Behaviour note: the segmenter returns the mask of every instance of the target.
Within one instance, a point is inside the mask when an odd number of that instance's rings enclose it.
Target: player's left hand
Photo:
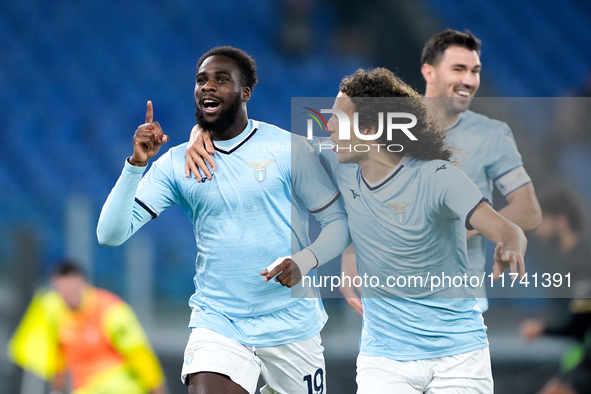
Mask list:
[[[210,180],[212,179],[210,168],[214,171],[216,170],[215,162],[211,155],[215,154],[216,152],[212,142],[212,138],[210,133],[202,129],[199,125],[195,125],[192,130],[190,139],[185,152],[185,177],[190,177],[191,172],[197,180],[201,182],[202,178],[199,169],[201,169],[206,178]],[[206,165],[206,161],[210,166]]]
[[[493,276],[493,280],[497,280],[503,272],[509,268],[511,273],[518,273],[520,278],[525,275],[525,264],[523,254],[517,251],[509,250],[505,250],[502,241],[496,245],[494,255]]]
[[[275,281],[280,282],[282,285],[290,288],[298,283],[302,280],[302,275],[300,269],[296,263],[288,256],[277,259],[276,261],[260,273],[264,277],[265,283],[275,277]]]

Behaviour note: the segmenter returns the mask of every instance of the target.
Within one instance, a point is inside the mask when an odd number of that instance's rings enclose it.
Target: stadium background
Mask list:
[[[0,106],[3,142],[0,147],[0,341],[2,350],[35,289],[46,284],[47,265],[64,255],[82,261],[95,285],[115,291],[132,304],[142,320],[164,365],[171,393],[185,392],[178,381],[181,353],[187,337],[188,297],[193,291],[192,279],[195,248],[191,227],[179,210],[172,210],[144,229],[124,246],[113,249],[98,246],[94,232],[100,208],[132,149],[131,139],[138,124],[143,123],[146,100],[153,100],[155,116],[171,139],[168,147],[185,142],[194,120],[193,85],[197,58],[210,47],[227,44],[242,48],[256,58],[260,82],[249,105],[249,117],[290,128],[290,97],[334,96],[341,77],[359,67],[386,66],[423,93],[425,89],[418,65],[423,41],[445,27],[471,31],[483,40],[481,97],[500,97],[483,106],[511,124],[527,168],[538,189],[557,180],[577,190],[591,203],[591,132],[578,126],[565,133],[564,114],[584,117],[573,124],[589,126],[591,83],[591,41],[591,3],[584,0],[547,1],[423,0],[378,0],[367,2],[328,0],[218,0],[214,2],[135,0],[106,0],[99,2],[0,0]],[[493,366],[498,393],[530,393],[555,370],[561,353],[569,344],[564,341],[544,339],[527,345],[517,336],[518,321],[527,316],[545,316],[558,320],[564,312],[563,300],[550,299],[539,293],[515,293],[515,298],[493,299],[485,320],[489,328]],[[354,367],[360,320],[340,298],[324,301],[331,319],[323,333],[328,364],[328,386],[332,393],[354,393]],[[3,350],[0,356],[0,393],[20,393],[22,382],[36,386],[9,362]],[[559,263],[531,237],[528,264],[555,270]],[[338,265],[333,264],[323,272],[336,272]]]

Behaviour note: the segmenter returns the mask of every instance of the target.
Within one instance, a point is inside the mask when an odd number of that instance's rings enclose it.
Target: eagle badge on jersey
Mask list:
[[[255,162],[250,162],[246,163],[247,165],[255,167],[254,174],[255,179],[259,182],[263,182],[266,178],[267,176],[266,166],[274,162],[276,160],[266,160],[261,163]]]
[[[407,218],[407,212],[405,208],[414,202],[415,201],[412,201],[408,202],[404,202],[400,204],[394,202],[388,203],[386,204],[388,205],[394,208],[395,208],[395,210],[394,214],[396,222],[400,224],[404,224],[406,222]]]

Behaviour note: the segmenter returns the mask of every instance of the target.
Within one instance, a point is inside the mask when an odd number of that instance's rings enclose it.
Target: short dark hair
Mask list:
[[[237,48],[229,46],[220,46],[211,49],[201,56],[197,64],[197,72],[206,59],[212,56],[225,56],[234,60],[241,71],[241,79],[240,83],[244,86],[249,88],[252,90],[254,86],[258,81],[256,67],[254,59],[249,55],[243,51]]]
[[[345,77],[341,80],[339,90],[351,98],[358,116],[359,128],[366,128],[377,125],[379,113],[396,112],[408,112],[417,117],[417,123],[412,132],[418,141],[411,141],[405,136],[397,135],[395,140],[386,142],[403,145],[405,151],[415,158],[423,160],[431,160],[436,159],[449,160],[452,154],[445,144],[445,134],[443,130],[436,127],[429,119],[423,97],[388,69],[384,68],[365,69],[359,69],[353,74]],[[382,141],[386,136],[386,132],[377,140],[381,143],[387,141]],[[376,98],[393,98],[390,100],[376,100]]]
[[[583,202],[579,195],[562,185],[558,185],[548,187],[538,194],[538,199],[543,215],[564,216],[567,220],[568,224],[572,231],[581,234],[585,230],[586,220],[586,213]]]
[[[443,54],[448,47],[453,46],[460,46],[472,51],[476,51],[480,57],[480,51],[481,41],[478,39],[468,30],[463,33],[459,31],[451,29],[447,29],[438,33],[429,39],[425,44],[422,51],[421,60],[421,65],[426,64],[435,65],[439,63]]]
[[[72,275],[78,275],[87,278],[82,268],[71,260],[67,259],[63,259],[54,263],[51,269],[50,277],[62,277]]]

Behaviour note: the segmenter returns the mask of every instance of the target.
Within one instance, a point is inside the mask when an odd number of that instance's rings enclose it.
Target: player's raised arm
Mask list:
[[[493,278],[497,279],[503,272],[509,268],[511,272],[518,273],[521,278],[525,273],[525,267],[524,256],[527,246],[527,240],[523,232],[518,226],[504,218],[490,207],[487,203],[482,202],[474,211],[469,220],[470,224],[477,230],[489,239],[497,244],[494,255]]]
[[[133,155],[126,162],[120,177],[108,197],[102,209],[97,226],[97,237],[100,244],[106,246],[118,246],[124,242],[143,225],[153,217],[152,213],[144,209],[134,211],[135,195],[140,181],[150,158],[157,154],[162,144],[168,141],[168,137],[163,132],[158,122],[153,122],[153,110],[152,101],[147,101],[146,122],[138,127],[133,138]]]

